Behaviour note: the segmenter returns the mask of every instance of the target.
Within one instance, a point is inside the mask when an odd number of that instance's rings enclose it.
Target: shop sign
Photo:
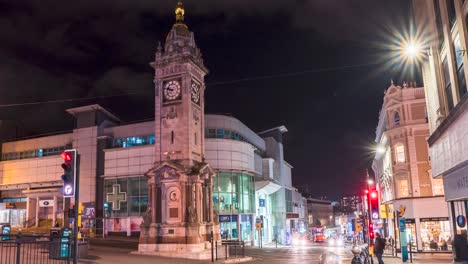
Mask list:
[[[406,218],[405,222],[406,220],[406,224],[415,224],[415,219],[411,219],[410,217],[410,219]]]
[[[447,217],[434,217],[430,218],[420,218],[420,222],[434,222],[443,221],[447,221],[450,219]]]
[[[459,199],[463,199],[468,197],[468,165],[459,170],[449,174],[445,176],[443,180],[444,184],[445,196],[446,201],[450,201]]]
[[[259,207],[265,207],[265,199],[259,199]]]
[[[405,213],[406,209],[406,206],[402,205],[400,205],[398,213],[399,217],[403,217]]]
[[[387,205],[384,204],[379,206],[380,212],[380,218],[384,219],[388,218],[387,213]]]
[[[392,204],[388,204],[387,207],[387,215],[388,219],[394,219],[394,205]]]
[[[219,218],[219,222],[231,222],[231,218],[230,215],[220,215]]]
[[[39,207],[53,207],[54,205],[54,200],[40,200],[39,203]]]
[[[219,222],[237,222],[237,215],[219,215]]]
[[[299,214],[297,213],[287,213],[286,216],[286,218],[299,218]]]
[[[457,224],[460,228],[464,228],[466,224],[466,217],[462,215],[458,215],[457,218]]]

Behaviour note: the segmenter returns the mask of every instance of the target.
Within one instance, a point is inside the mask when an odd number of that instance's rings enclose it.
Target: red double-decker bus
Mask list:
[[[326,239],[325,234],[325,226],[315,226],[311,228],[312,234],[313,243],[314,242],[325,242]]]

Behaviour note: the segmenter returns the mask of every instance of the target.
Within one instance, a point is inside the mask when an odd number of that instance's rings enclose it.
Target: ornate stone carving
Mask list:
[[[188,209],[188,219],[189,223],[196,223],[197,221],[197,211],[195,206],[194,205],[190,205],[190,207]]]
[[[166,166],[162,168],[156,172],[156,177],[160,179],[165,178],[173,178],[177,176],[177,173],[175,169]]]
[[[169,119],[173,119],[177,118],[177,113],[175,107],[172,106],[172,108],[171,106],[166,116],[168,120]]]
[[[141,223],[145,226],[149,226],[152,222],[152,213],[151,208],[152,207],[148,206],[144,215],[143,216],[143,223]]]

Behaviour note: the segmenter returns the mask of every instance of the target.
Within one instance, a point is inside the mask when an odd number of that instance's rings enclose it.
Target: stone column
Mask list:
[[[213,195],[212,197],[213,191],[213,184],[211,179],[209,179],[208,186],[208,194],[209,206],[208,213],[209,213],[208,217],[209,223],[214,223],[213,214]]]
[[[35,223],[35,227],[39,227],[39,207],[40,209],[39,204],[39,197],[37,197],[36,200],[36,211],[35,218],[36,216]]]
[[[149,199],[150,203],[149,205],[151,208],[151,223],[155,223],[156,221],[156,205],[157,207],[156,198],[156,185],[153,183],[149,185]]]
[[[57,205],[58,201],[57,196],[54,195],[53,200],[55,202],[53,202],[52,223],[52,227],[54,227],[56,222],[57,214]]]

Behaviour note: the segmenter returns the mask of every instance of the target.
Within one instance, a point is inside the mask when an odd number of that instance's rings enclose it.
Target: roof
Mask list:
[[[97,104],[92,104],[94,105],[90,105],[68,109],[65,111],[74,116],[75,116],[79,113],[89,112],[94,111],[100,111],[104,113],[115,121],[119,122],[123,122],[118,117],[108,111],[104,108]]]

